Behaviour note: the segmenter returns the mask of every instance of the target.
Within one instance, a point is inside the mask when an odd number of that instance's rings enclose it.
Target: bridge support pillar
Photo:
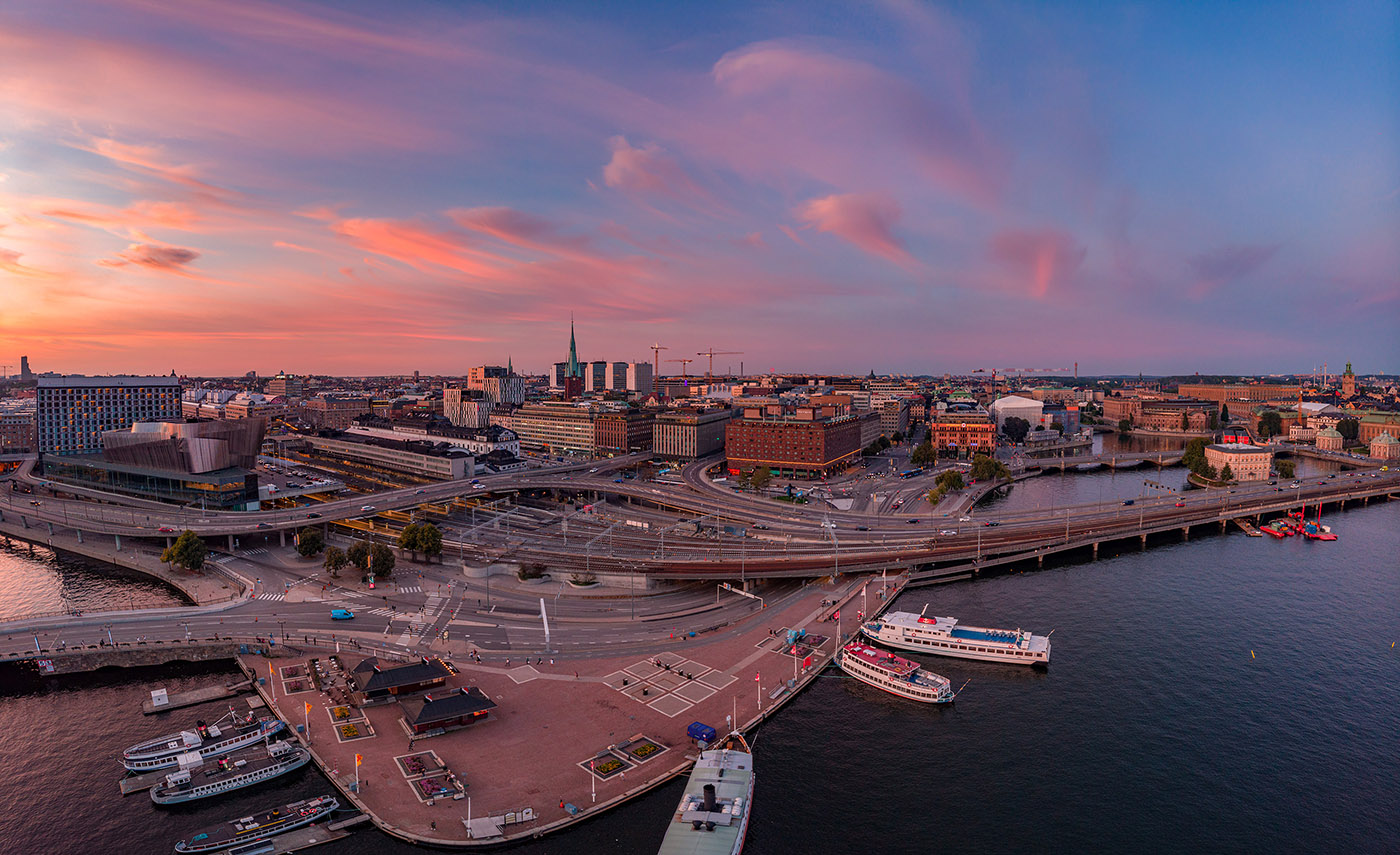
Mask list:
[[[1044,554],[1039,554],[1041,555],[1037,555],[1037,565],[1039,568],[1043,568],[1044,560]]]
[[[1099,542],[1094,542],[1092,545],[1092,558],[1097,559],[1099,551]]]
[[[51,522],[46,524],[49,536],[52,537],[54,533],[53,529],[53,525]]]
[[[227,551],[231,553],[234,551],[234,536],[231,534],[227,534]]]
[[[285,548],[287,544],[286,541],[286,531],[286,529],[279,530],[279,538],[281,547]]]
[[[21,514],[20,519],[23,528],[27,529],[29,527],[27,522],[27,518]]]
[[[172,545],[172,538],[166,535],[165,540],[166,549],[170,549]]]
[[[1183,526],[1182,529],[1183,540],[1189,540],[1189,526]]]
[[[1145,549],[1146,544],[1147,540],[1147,536],[1145,533],[1140,535],[1140,549]]]
[[[1222,534],[1225,533],[1227,526],[1227,520],[1220,520],[1220,529]]]
[[[119,534],[115,534],[114,536],[115,544],[115,548],[117,552],[121,551],[121,539]]]
[[[80,530],[75,530],[78,543],[82,544],[84,541],[83,536],[83,532],[79,529]]]

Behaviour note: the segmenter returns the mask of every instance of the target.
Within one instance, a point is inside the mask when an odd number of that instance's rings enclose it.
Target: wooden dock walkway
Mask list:
[[[1233,518],[1233,522],[1239,526],[1249,537],[1261,537],[1262,533],[1246,519],[1242,518]]]
[[[157,706],[149,699],[143,702],[143,714],[149,715],[190,706],[211,701],[235,697],[239,694],[252,691],[251,682],[246,680],[219,686],[210,686],[169,695],[167,703]]]
[[[168,772],[176,771],[176,767],[171,767],[122,778],[119,782],[121,793],[124,796],[147,790],[159,783]]]

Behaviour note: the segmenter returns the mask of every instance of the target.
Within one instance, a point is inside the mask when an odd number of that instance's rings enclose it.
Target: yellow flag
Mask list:
[[[355,765],[358,769],[362,764],[362,755],[356,752],[355,757]]]
[[[306,714],[309,714],[313,706],[308,702],[304,704]]]

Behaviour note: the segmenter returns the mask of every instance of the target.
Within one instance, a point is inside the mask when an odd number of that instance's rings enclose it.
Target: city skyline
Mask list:
[[[669,7],[546,3],[510,13],[481,6],[153,3],[119,0],[0,11],[0,298],[0,362],[68,373],[294,374],[464,374],[468,365],[506,363],[537,374],[566,357],[570,312],[575,313],[581,359],[650,362],[652,341],[670,346],[662,360],[707,349],[745,352],[715,364],[759,372],[930,373],[1079,364],[1080,374],[1252,374],[1355,365],[1361,374],[1394,371],[1400,288],[1400,133],[1395,46],[1400,14],[1392,4],[957,8],[917,4]]]

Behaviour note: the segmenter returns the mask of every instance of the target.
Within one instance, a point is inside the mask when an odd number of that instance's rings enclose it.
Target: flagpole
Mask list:
[[[594,771],[594,763],[597,761],[590,761],[590,777],[592,801],[596,803],[596,774]]]
[[[757,703],[759,712],[761,712],[762,704],[761,674],[756,672],[757,694]]]

